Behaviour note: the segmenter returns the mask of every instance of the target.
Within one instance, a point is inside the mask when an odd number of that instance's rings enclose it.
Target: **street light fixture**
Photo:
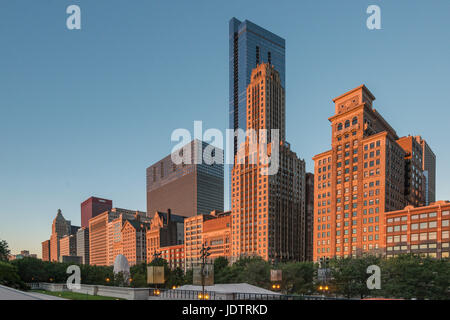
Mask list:
[[[281,288],[281,285],[279,284],[273,284],[272,287],[272,289],[276,290]]]
[[[206,262],[207,257],[211,255],[212,254],[208,251],[212,248],[208,246],[206,247],[204,242],[200,251],[201,259],[202,259],[201,270],[202,289],[202,293],[198,296],[200,300],[205,299],[203,300],[207,300],[209,299],[209,295],[205,294],[205,274],[204,274]]]

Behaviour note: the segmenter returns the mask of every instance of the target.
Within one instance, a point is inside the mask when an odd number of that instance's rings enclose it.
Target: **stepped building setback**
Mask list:
[[[268,261],[306,260],[305,232],[305,161],[299,159],[285,139],[285,93],[280,76],[273,66],[267,63],[262,63],[252,70],[250,83],[247,88],[246,98],[247,108],[247,130],[251,129],[256,131],[256,137],[261,137],[267,129],[267,146],[261,147],[260,141],[248,136],[243,144],[239,148],[232,171],[231,197],[232,201],[232,259],[236,260],[241,256],[259,256]],[[263,161],[258,157],[260,148],[267,148],[266,154],[272,158],[270,162],[280,164],[275,174],[268,174],[269,163]],[[279,131],[279,141],[272,138],[272,129]],[[279,154],[271,153],[278,148]]]

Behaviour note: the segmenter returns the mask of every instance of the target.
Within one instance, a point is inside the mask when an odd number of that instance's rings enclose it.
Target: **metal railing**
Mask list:
[[[280,295],[272,294],[256,294],[238,293],[234,293],[234,300],[341,300],[341,298],[340,298],[321,296],[296,295],[290,295],[278,294]]]
[[[170,299],[189,300],[199,300],[199,295],[201,295],[202,291],[191,290],[167,289],[159,289],[160,291],[159,297],[163,299],[166,298]],[[215,300],[216,298],[215,292],[205,291],[205,295],[208,295],[208,300]],[[153,294],[154,289],[150,289],[150,295],[154,295]]]
[[[307,295],[295,295],[273,294],[266,294],[244,293],[229,293],[219,294],[215,292],[205,291],[205,293],[209,295],[209,300],[227,299],[228,300],[347,300],[342,298],[322,296],[318,295],[317,296]],[[199,295],[203,292],[192,290],[184,290],[159,289],[160,291],[159,297],[162,299],[189,300],[199,300]],[[150,295],[154,295],[153,294],[154,289],[150,289]]]

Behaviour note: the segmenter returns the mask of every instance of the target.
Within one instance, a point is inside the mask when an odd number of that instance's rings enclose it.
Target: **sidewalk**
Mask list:
[[[32,292],[26,292],[0,285],[0,300],[68,300],[63,298]]]

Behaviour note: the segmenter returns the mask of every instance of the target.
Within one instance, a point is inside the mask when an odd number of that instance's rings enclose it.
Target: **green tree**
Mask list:
[[[284,291],[289,294],[312,294],[315,290],[314,281],[314,277],[316,268],[313,262],[288,262],[279,265],[279,267],[282,271],[282,281],[281,286]]]
[[[383,261],[382,268],[382,292],[384,296],[393,298],[416,299],[450,299],[449,287],[450,283],[450,264],[448,259],[444,259],[440,260],[412,254],[407,254],[394,257]]]
[[[17,269],[16,267],[9,263],[0,261],[0,284],[18,289],[23,289],[21,290],[27,289],[27,287],[18,274]]]
[[[349,257],[330,260],[329,264],[331,271],[331,290],[336,293],[343,295],[348,298],[357,297],[363,298],[371,294],[371,292],[367,286],[367,280],[370,275],[366,273],[369,265],[376,265],[380,266],[381,261],[380,258],[370,255],[364,255],[364,256],[356,258]]]
[[[88,284],[107,285],[112,283],[114,278],[113,267],[106,266],[84,265],[80,265],[81,273],[81,282],[84,284]],[[108,283],[107,279],[111,280]]]
[[[123,272],[121,271],[115,274],[114,275],[113,282],[112,280],[111,285],[119,287],[127,287],[129,286],[128,277],[130,277]]]
[[[168,288],[172,288],[173,286],[177,286],[177,287],[183,284],[184,284],[184,273],[182,269],[178,268],[177,268],[173,270],[169,270],[168,276],[166,277],[166,281],[165,286]]]
[[[229,270],[229,263],[226,257],[219,257],[214,260],[214,279],[215,283],[225,283],[226,279],[226,275]]]
[[[182,284],[193,284],[193,271],[194,270],[191,269],[187,270],[184,276],[184,283]]]
[[[248,283],[257,286],[268,288],[270,287],[270,264],[266,261],[259,257],[245,257],[241,258],[233,264],[229,270],[226,275],[226,279],[228,283]]]
[[[11,263],[17,268],[20,278],[24,281],[28,283],[33,282],[49,282],[48,270],[46,263],[39,259],[28,258],[26,257],[22,259],[13,260]]]
[[[10,253],[10,251],[8,243],[4,240],[0,240],[0,261],[8,262]]]
[[[132,276],[131,287],[138,288],[143,288],[148,287],[146,274],[141,273],[136,273],[133,277]]]
[[[145,263],[141,263],[130,267],[130,271],[131,277],[132,278],[131,285],[133,287],[139,288],[148,287],[147,280],[147,264]]]

